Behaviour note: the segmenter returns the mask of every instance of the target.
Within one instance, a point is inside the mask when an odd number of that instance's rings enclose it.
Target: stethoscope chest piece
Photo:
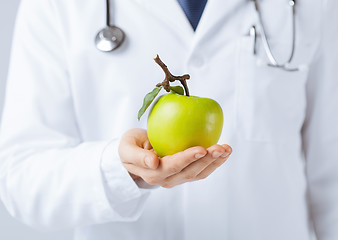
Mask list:
[[[125,37],[125,33],[119,28],[115,26],[108,26],[97,33],[95,40],[95,44],[97,48],[101,51],[105,52],[109,52],[114,50],[118,48],[123,42]]]

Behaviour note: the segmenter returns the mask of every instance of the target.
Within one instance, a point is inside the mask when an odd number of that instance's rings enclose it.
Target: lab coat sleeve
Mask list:
[[[14,38],[5,105],[0,135],[0,197],[11,215],[34,227],[46,229],[58,229],[68,227],[74,227],[116,221],[134,221],[140,216],[147,193],[141,192],[121,163],[117,151],[119,140],[91,142],[84,142],[81,137],[73,105],[67,67],[67,54],[64,48],[64,44],[67,39],[59,23],[57,13],[51,0],[23,0],[19,10]]]
[[[320,25],[321,39],[316,56],[310,67],[309,78],[307,84],[307,96],[308,104],[306,120],[303,130],[303,135],[306,164],[306,170],[308,185],[308,192],[309,204],[311,215],[318,240],[327,240],[338,239],[338,44],[338,31],[336,23],[338,22],[338,1],[324,1],[321,27]]]

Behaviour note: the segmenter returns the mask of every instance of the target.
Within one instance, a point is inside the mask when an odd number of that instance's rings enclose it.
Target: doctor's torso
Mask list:
[[[301,148],[301,128],[305,117],[306,103],[305,86],[308,75],[308,65],[314,56],[319,37],[314,33],[319,26],[319,18],[311,17],[320,14],[320,3],[316,1],[298,1],[296,50],[293,65],[302,67],[300,71],[289,72],[266,66],[266,54],[258,38],[258,56],[253,56],[253,38],[248,35],[251,25],[258,24],[256,13],[252,2],[233,0],[229,1],[209,0],[196,32],[194,32],[176,0],[159,1],[155,0],[115,0],[112,9],[112,22],[123,29],[126,34],[126,40],[120,48],[110,53],[102,53],[95,48],[94,37],[105,24],[105,1],[60,0],[53,1],[63,48],[58,50],[63,54],[79,132],[84,141],[107,140],[120,137],[127,129],[137,127],[146,128],[146,116],[138,123],[137,114],[146,93],[165,77],[153,60],[153,55],[158,53],[174,74],[190,73],[191,77],[188,83],[192,95],[213,98],[222,106],[224,114],[224,127],[220,142],[229,144],[235,149],[230,160],[205,180],[191,183],[171,189],[153,189],[141,217],[136,222],[116,222],[76,229],[75,239],[157,239],[220,239],[243,240],[252,239],[309,240],[309,224],[305,194],[306,186]],[[281,61],[286,60],[291,50],[291,13],[285,0],[261,0],[262,13],[272,50]]]

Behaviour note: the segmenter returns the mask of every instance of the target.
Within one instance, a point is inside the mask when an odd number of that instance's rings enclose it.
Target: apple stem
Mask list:
[[[171,74],[167,66],[163,63],[158,54],[156,54],[154,58],[155,62],[161,67],[165,74],[165,78],[163,82],[161,83],[159,83],[155,86],[158,87],[163,86],[164,89],[168,92],[170,92],[170,82],[173,82],[177,80],[183,85],[185,92],[186,96],[190,96],[188,86],[186,80],[190,79],[190,75],[188,74],[187,74],[180,76],[175,76]]]

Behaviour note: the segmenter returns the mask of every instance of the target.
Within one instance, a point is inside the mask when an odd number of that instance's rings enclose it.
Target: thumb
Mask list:
[[[151,150],[144,148],[146,146],[150,144],[148,139],[146,136],[146,131],[139,131],[142,129],[138,129],[133,132],[129,132],[124,136],[121,139],[119,147],[119,154],[121,159],[123,163],[127,163],[132,164],[139,167],[151,169],[156,169],[159,164],[159,157]]]

